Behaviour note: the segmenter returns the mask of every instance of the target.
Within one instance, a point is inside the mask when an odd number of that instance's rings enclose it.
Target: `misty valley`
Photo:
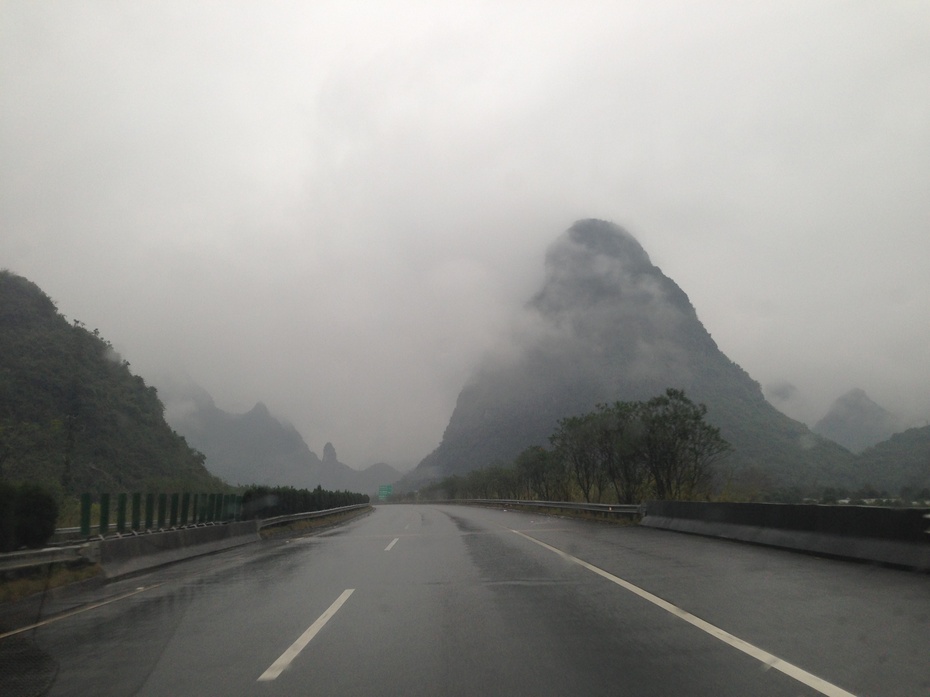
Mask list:
[[[654,265],[635,238],[617,225],[597,220],[579,220],[547,250],[543,286],[525,304],[516,351],[487,356],[464,385],[438,447],[406,474],[382,462],[358,470],[339,461],[334,444],[325,443],[322,458],[310,449],[297,429],[260,402],[244,415],[219,409],[208,392],[188,378],[149,386],[97,331],[66,320],[38,286],[8,270],[0,274],[0,353],[2,357],[0,479],[6,482],[39,484],[61,498],[87,491],[143,490],[149,488],[232,490],[251,484],[356,491],[376,496],[381,486],[391,484],[397,497],[423,494],[516,496],[522,491],[538,497],[543,490],[514,485],[527,451],[544,452],[569,473],[556,489],[559,499],[608,501],[664,497],[758,501],[879,501],[905,504],[930,498],[930,426],[908,428],[857,388],[842,396],[813,429],[782,414],[766,399],[759,384],[718,348],[683,290]],[[569,466],[573,458],[554,436],[568,419],[579,418],[601,405],[649,401],[669,390],[682,390],[724,444],[696,485],[672,490],[653,479],[630,495],[607,485],[593,487]],[[489,485],[489,470],[504,484]],[[614,448],[623,447],[613,428]]]

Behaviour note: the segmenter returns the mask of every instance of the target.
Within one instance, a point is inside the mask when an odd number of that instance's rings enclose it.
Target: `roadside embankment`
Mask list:
[[[930,509],[891,508],[867,506],[751,503],[718,503],[657,501],[647,503],[641,525],[650,527],[741,541],[849,559],[887,564],[926,571],[930,571],[930,521],[926,517]]]

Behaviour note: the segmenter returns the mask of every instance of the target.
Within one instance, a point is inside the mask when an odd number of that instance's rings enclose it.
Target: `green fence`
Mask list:
[[[169,529],[192,525],[240,520],[242,516],[242,496],[233,494],[199,493],[148,493],[135,492],[116,494],[115,499],[108,493],[99,494],[94,502],[94,495],[81,494],[80,535],[87,537],[91,535],[93,513],[96,503],[97,513],[97,527],[99,534],[139,532]]]

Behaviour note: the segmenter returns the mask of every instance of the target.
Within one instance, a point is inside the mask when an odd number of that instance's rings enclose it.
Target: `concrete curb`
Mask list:
[[[654,515],[648,515],[639,523],[643,526],[733,540],[854,560],[887,564],[930,572],[930,545],[904,541],[877,538],[845,536],[797,530],[790,530]]]
[[[260,540],[257,520],[201,527],[185,528],[155,533],[106,539],[90,543],[86,556],[101,565],[105,577],[109,579],[201,555],[213,553]]]

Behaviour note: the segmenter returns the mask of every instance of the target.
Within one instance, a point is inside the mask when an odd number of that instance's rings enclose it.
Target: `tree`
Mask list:
[[[36,485],[27,484],[20,487],[15,506],[15,531],[17,542],[30,548],[39,548],[46,544],[55,531],[58,514],[58,505],[54,497],[48,492]]]
[[[532,446],[522,451],[515,459],[514,464],[518,480],[527,498],[534,498],[544,500],[552,500],[547,472],[547,463],[550,453],[540,446]]]
[[[707,411],[704,404],[695,405],[682,390],[669,388],[666,394],[652,399],[641,406],[640,415],[643,430],[641,443],[644,462],[652,478],[657,499],[691,499],[708,490],[712,480],[714,463],[731,448],[720,435],[719,430],[703,421]]]
[[[641,404],[629,402],[617,402],[612,405],[599,405],[593,419],[597,427],[595,431],[595,446],[606,477],[613,487],[618,503],[631,504],[637,503],[642,499],[646,486],[648,476],[642,453],[642,443],[643,431],[640,416]]]
[[[501,465],[494,465],[486,470],[488,483],[488,491],[491,498],[514,499],[518,498],[519,494],[519,481],[515,470]]]
[[[579,490],[586,503],[601,501],[611,486],[618,503],[636,504],[652,492],[660,499],[692,499],[709,492],[715,472],[714,465],[730,448],[717,429],[704,421],[707,410],[703,404],[695,404],[680,390],[668,389],[665,394],[645,402],[616,402],[611,405],[599,404],[594,412],[562,419],[550,439],[552,451],[536,445],[526,448],[514,460],[511,466],[496,465],[471,471],[463,478],[447,478],[420,491],[424,495],[434,495],[443,488],[451,498],[516,498],[527,497],[548,500],[571,500]]]
[[[557,454],[567,465],[586,502],[592,502],[592,497],[599,499],[605,476],[605,471],[596,445],[599,422],[596,414],[592,413],[581,416],[564,418],[558,422],[558,429],[550,438]]]

